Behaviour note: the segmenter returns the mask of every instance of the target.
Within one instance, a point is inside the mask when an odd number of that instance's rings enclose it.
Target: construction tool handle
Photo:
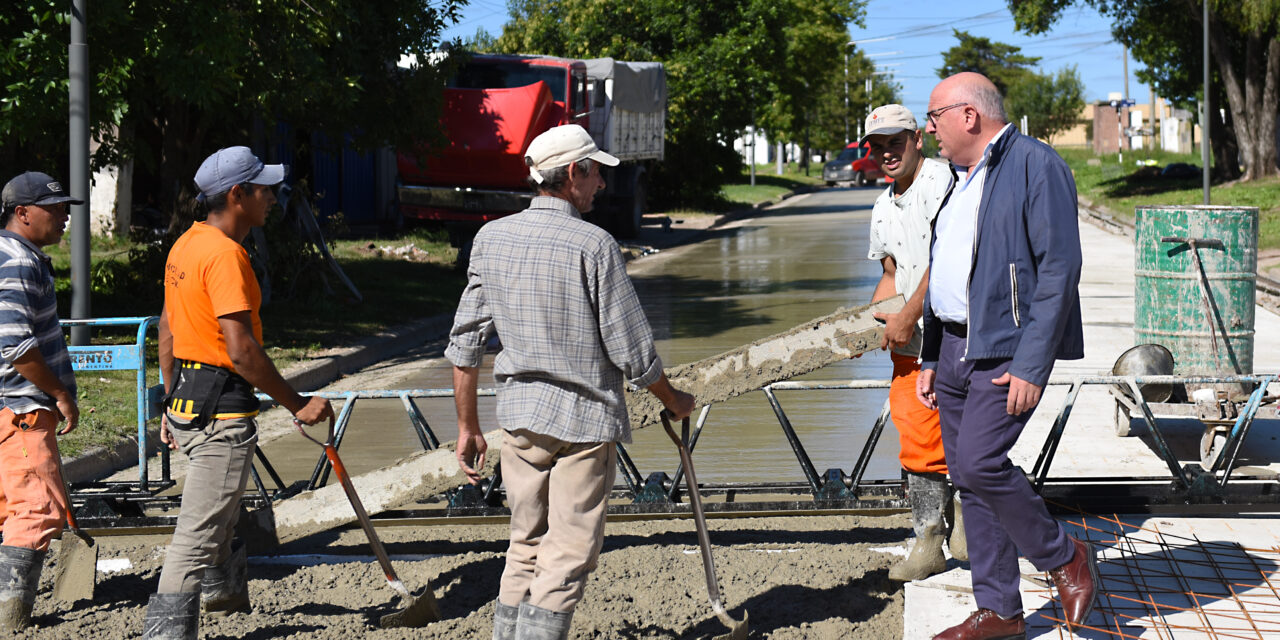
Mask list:
[[[327,430],[327,439],[323,442],[313,437],[305,431],[305,426],[301,421],[296,418],[292,419],[295,427],[302,436],[308,440],[322,447],[328,447],[333,445],[335,441],[335,418],[330,414]]]
[[[394,584],[400,582],[394,571],[389,558],[356,491],[348,473],[340,458],[336,449],[332,444],[325,444],[325,453],[332,466],[333,470],[349,500],[360,524],[364,531],[383,571],[388,581]]]
[[[95,544],[95,540],[81,530],[74,516],[74,506],[72,502],[69,488],[67,484],[62,464],[61,456],[55,453],[54,457],[57,464],[63,497],[66,503],[66,512],[65,516],[67,527],[70,528],[74,535],[82,539],[88,546],[93,547]]]
[[[684,418],[682,424],[682,438],[677,436],[671,424],[669,411],[663,410],[660,415],[665,431],[678,448],[685,475],[685,481],[694,515],[707,586],[711,602],[718,612],[723,611],[714,562],[711,551],[711,546],[692,458],[687,446],[690,423],[689,417]]]

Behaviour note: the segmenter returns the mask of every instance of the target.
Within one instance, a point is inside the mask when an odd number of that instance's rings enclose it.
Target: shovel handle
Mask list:
[[[712,604],[718,613],[723,611],[714,562],[711,551],[710,541],[692,459],[687,446],[690,427],[690,417],[685,417],[682,422],[682,436],[677,436],[670,422],[670,415],[665,409],[660,415],[665,431],[678,449],[685,473],[685,481],[694,515],[709,596]]]
[[[325,444],[325,453],[331,464],[334,472],[349,500],[360,524],[365,533],[388,582],[392,583],[393,588],[400,585],[397,591],[404,589],[392,566],[388,555],[373,527],[372,523],[336,450],[331,444]]]
[[[307,439],[323,447],[326,456],[345,493],[379,563],[387,580],[395,590],[403,596],[410,597],[406,588],[396,575],[386,551],[375,531],[371,521],[358,495],[334,444],[334,419],[330,417],[326,441],[322,442],[306,433],[301,422],[295,419],[294,424],[298,431]]]

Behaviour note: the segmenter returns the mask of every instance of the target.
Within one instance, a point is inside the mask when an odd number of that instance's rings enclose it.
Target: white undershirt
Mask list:
[[[981,202],[988,159],[994,144],[1011,125],[1006,124],[988,143],[978,163],[970,168],[955,166],[958,180],[947,203],[937,215],[936,240],[932,249],[929,291],[930,304],[934,314],[943,321],[964,324],[968,323],[968,286],[972,267],[978,210]]]

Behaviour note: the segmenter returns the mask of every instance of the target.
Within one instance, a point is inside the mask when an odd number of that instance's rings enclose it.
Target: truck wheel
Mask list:
[[[857,187],[862,187],[866,185],[867,181],[866,177],[864,173],[860,171],[855,176],[854,182]]]
[[[463,238],[458,246],[458,251],[454,265],[455,270],[461,273],[466,273],[469,265],[469,261],[475,235],[471,234]]]
[[[642,225],[643,215],[646,205],[646,195],[643,183],[640,178],[640,172],[636,171],[633,175],[630,195],[620,201],[617,209],[614,213],[614,234],[619,238],[629,239],[638,236]]]

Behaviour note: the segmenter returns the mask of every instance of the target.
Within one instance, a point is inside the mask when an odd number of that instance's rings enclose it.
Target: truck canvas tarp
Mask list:
[[[665,115],[667,99],[667,90],[664,67],[659,62],[623,62],[608,58],[586,60],[588,80],[592,81],[593,110],[589,130],[599,146],[622,160],[660,160],[664,157]]]

